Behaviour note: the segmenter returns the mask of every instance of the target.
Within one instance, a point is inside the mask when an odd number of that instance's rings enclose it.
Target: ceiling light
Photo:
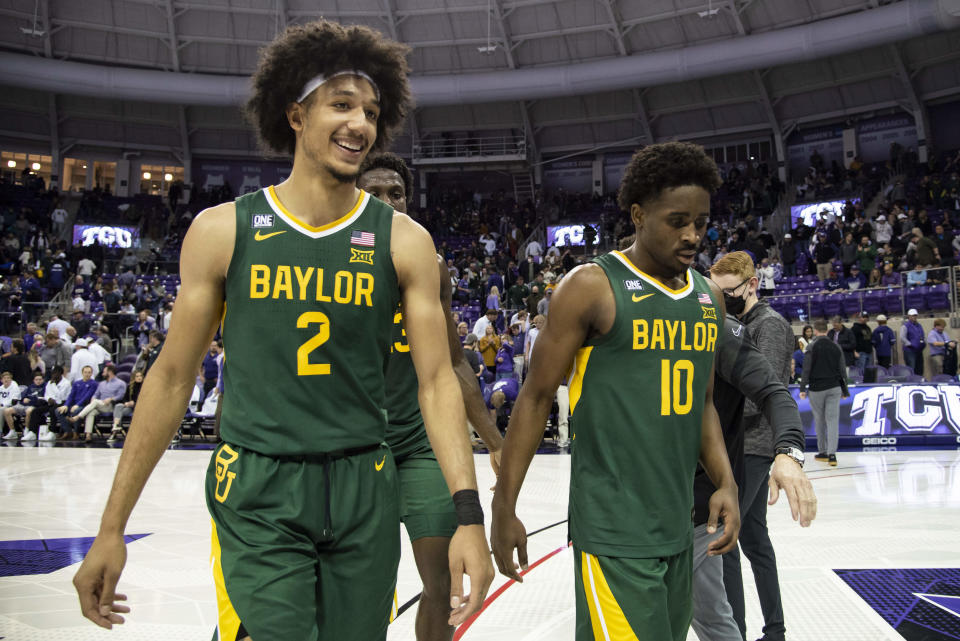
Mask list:
[[[43,37],[47,33],[43,30],[38,30],[35,28],[25,28],[21,27],[20,29],[23,34],[30,36],[39,37]]]
[[[144,180],[150,180],[152,176],[151,172],[147,171],[144,171],[142,175]]]
[[[493,44],[494,45],[489,45],[485,46],[477,47],[478,52],[488,54],[492,53],[497,49],[497,45]]]
[[[169,182],[171,182],[173,179],[173,175],[170,173],[165,173],[164,176],[164,181]]]
[[[720,8],[711,8],[706,10],[697,12],[697,15],[701,18],[705,18],[710,17],[715,15],[719,12]]]
[[[33,170],[40,170],[41,168],[41,164],[37,162],[34,162],[31,166]]]
[[[82,166],[82,169],[86,169],[87,167],[86,163],[85,165],[84,163]]]
[[[7,163],[8,168],[15,168],[16,166],[16,161],[12,160],[8,160]]]

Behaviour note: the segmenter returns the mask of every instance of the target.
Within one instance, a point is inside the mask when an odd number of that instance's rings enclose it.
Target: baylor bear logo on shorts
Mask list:
[[[216,468],[215,470],[217,482],[215,493],[215,497],[218,502],[224,503],[230,490],[233,480],[237,473],[229,471],[228,467],[238,459],[238,453],[233,450],[228,445],[224,444],[217,454],[215,460]]]

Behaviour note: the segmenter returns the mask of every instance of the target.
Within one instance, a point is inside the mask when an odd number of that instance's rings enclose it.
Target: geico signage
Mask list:
[[[869,445],[897,445],[897,437],[866,437],[862,439],[862,445],[866,446]]]
[[[82,233],[82,246],[90,246],[96,244],[126,248],[131,248],[133,245],[133,236],[130,230],[120,227],[102,226],[96,227],[85,228]]]
[[[857,393],[852,402],[850,413],[851,419],[862,418],[860,425],[854,430],[857,436],[881,435],[890,431],[885,429],[885,421],[889,419],[892,428],[898,427],[911,433],[931,432],[945,421],[960,435],[960,385],[905,385],[898,387],[886,386],[869,388]]]

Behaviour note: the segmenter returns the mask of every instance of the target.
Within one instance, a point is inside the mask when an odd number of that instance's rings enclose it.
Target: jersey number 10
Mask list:
[[[678,360],[671,365],[670,360],[661,360],[661,416],[678,415],[686,415],[691,411],[693,402],[692,386],[694,371],[693,363],[689,360]]]

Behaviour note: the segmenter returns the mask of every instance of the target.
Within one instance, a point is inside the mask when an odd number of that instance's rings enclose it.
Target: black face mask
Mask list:
[[[731,314],[735,316],[739,316],[744,312],[746,301],[743,297],[737,297],[724,293],[723,296],[727,313]]]

